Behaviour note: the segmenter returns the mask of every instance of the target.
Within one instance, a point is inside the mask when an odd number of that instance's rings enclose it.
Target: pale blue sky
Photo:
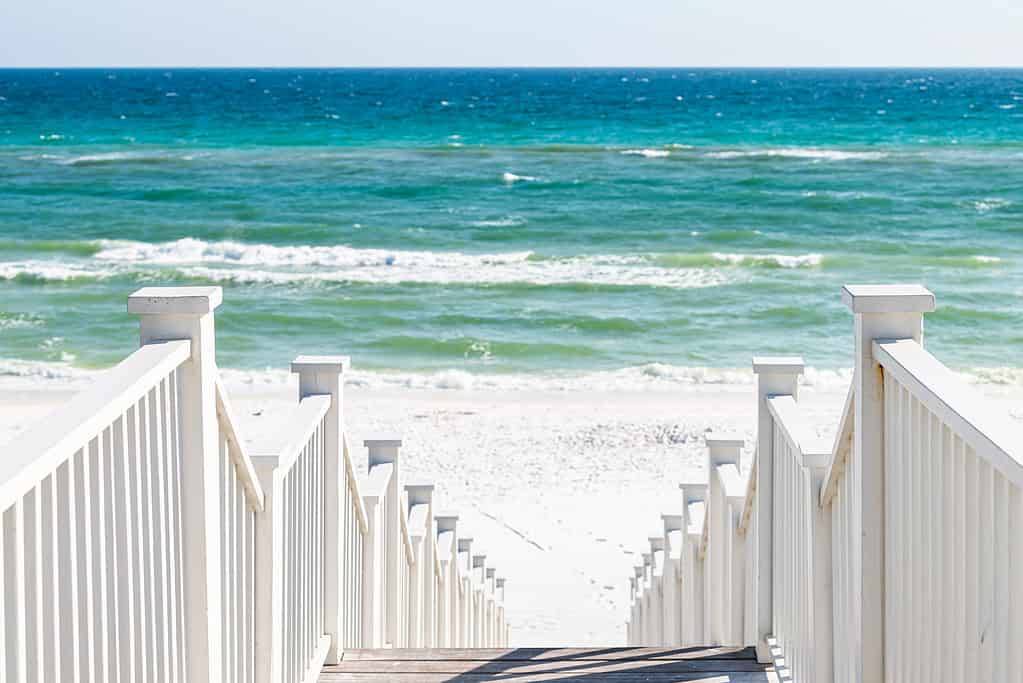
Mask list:
[[[624,0],[161,0],[4,0],[0,9],[0,66],[211,66],[380,66],[717,65],[728,66],[1023,65],[1023,0]]]

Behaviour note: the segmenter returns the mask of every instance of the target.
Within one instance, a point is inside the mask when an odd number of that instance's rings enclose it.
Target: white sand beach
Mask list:
[[[628,602],[627,578],[647,535],[660,533],[660,512],[680,509],[678,482],[704,479],[704,436],[709,430],[739,432],[751,443],[755,426],[752,383],[678,385],[672,389],[583,392],[346,388],[345,407],[349,437],[362,467],[365,463],[364,438],[401,437],[405,482],[434,481],[438,509],[460,513],[459,530],[486,540],[488,559],[507,580],[507,611],[514,645],[604,645],[624,642]],[[257,450],[272,442],[277,426],[294,406],[297,388],[291,381],[253,382],[248,374],[227,372],[227,385],[248,442]],[[71,382],[0,377],[0,444],[41,419],[91,379],[86,375]],[[840,383],[802,387],[801,402],[811,407],[819,433],[829,436],[834,430],[846,391]],[[1023,420],[1023,385],[978,385],[1016,420]]]

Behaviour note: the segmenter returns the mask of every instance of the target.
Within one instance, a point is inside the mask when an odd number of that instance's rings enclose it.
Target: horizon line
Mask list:
[[[700,66],[686,65],[472,65],[468,66],[452,65],[236,65],[193,65],[147,64],[141,65],[48,65],[14,66],[0,65],[0,70],[122,70],[134,69],[145,70],[169,69],[188,70],[214,69],[221,70],[249,70],[253,69],[276,70],[439,70],[598,70],[628,69],[671,70],[886,70],[913,69],[954,70],[1023,70],[1023,65],[796,65],[704,65]]]

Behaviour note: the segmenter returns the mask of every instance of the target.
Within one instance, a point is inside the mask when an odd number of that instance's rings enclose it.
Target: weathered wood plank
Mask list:
[[[583,673],[590,675],[629,671],[659,673],[722,673],[763,671],[765,667],[753,660],[700,659],[682,660],[660,660],[642,659],[610,661],[595,661],[564,659],[550,659],[543,661],[518,661],[504,660],[482,661],[367,661],[343,661],[339,664],[324,667],[324,673],[387,673],[398,675],[411,670],[419,673],[474,674],[491,674],[514,673],[519,675],[546,673]]]
[[[394,681],[401,683],[449,683],[457,681],[466,683],[512,681],[519,683],[537,683],[549,681],[575,681],[593,683],[599,680],[614,683],[632,683],[641,681],[648,683],[777,683],[779,680],[774,672],[753,672],[721,674],[717,673],[660,673],[637,671],[633,672],[617,672],[602,674],[597,678],[586,672],[574,672],[525,675],[515,674],[463,674],[453,677],[449,674],[409,673],[396,676],[391,673],[370,674],[350,673],[323,673],[319,679],[320,683],[380,683]]]
[[[344,662],[356,660],[387,661],[495,661],[527,661],[568,659],[587,661],[606,661],[628,659],[738,659],[756,660],[755,650],[751,648],[719,647],[684,647],[672,648],[616,647],[596,648],[521,648],[499,649],[480,648],[466,649],[445,648],[429,649],[351,649],[344,652]]]

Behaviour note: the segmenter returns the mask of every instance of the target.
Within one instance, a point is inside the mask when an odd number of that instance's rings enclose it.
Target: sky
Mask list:
[[[0,0],[0,66],[712,66],[1023,66],[1023,0],[621,0]]]

